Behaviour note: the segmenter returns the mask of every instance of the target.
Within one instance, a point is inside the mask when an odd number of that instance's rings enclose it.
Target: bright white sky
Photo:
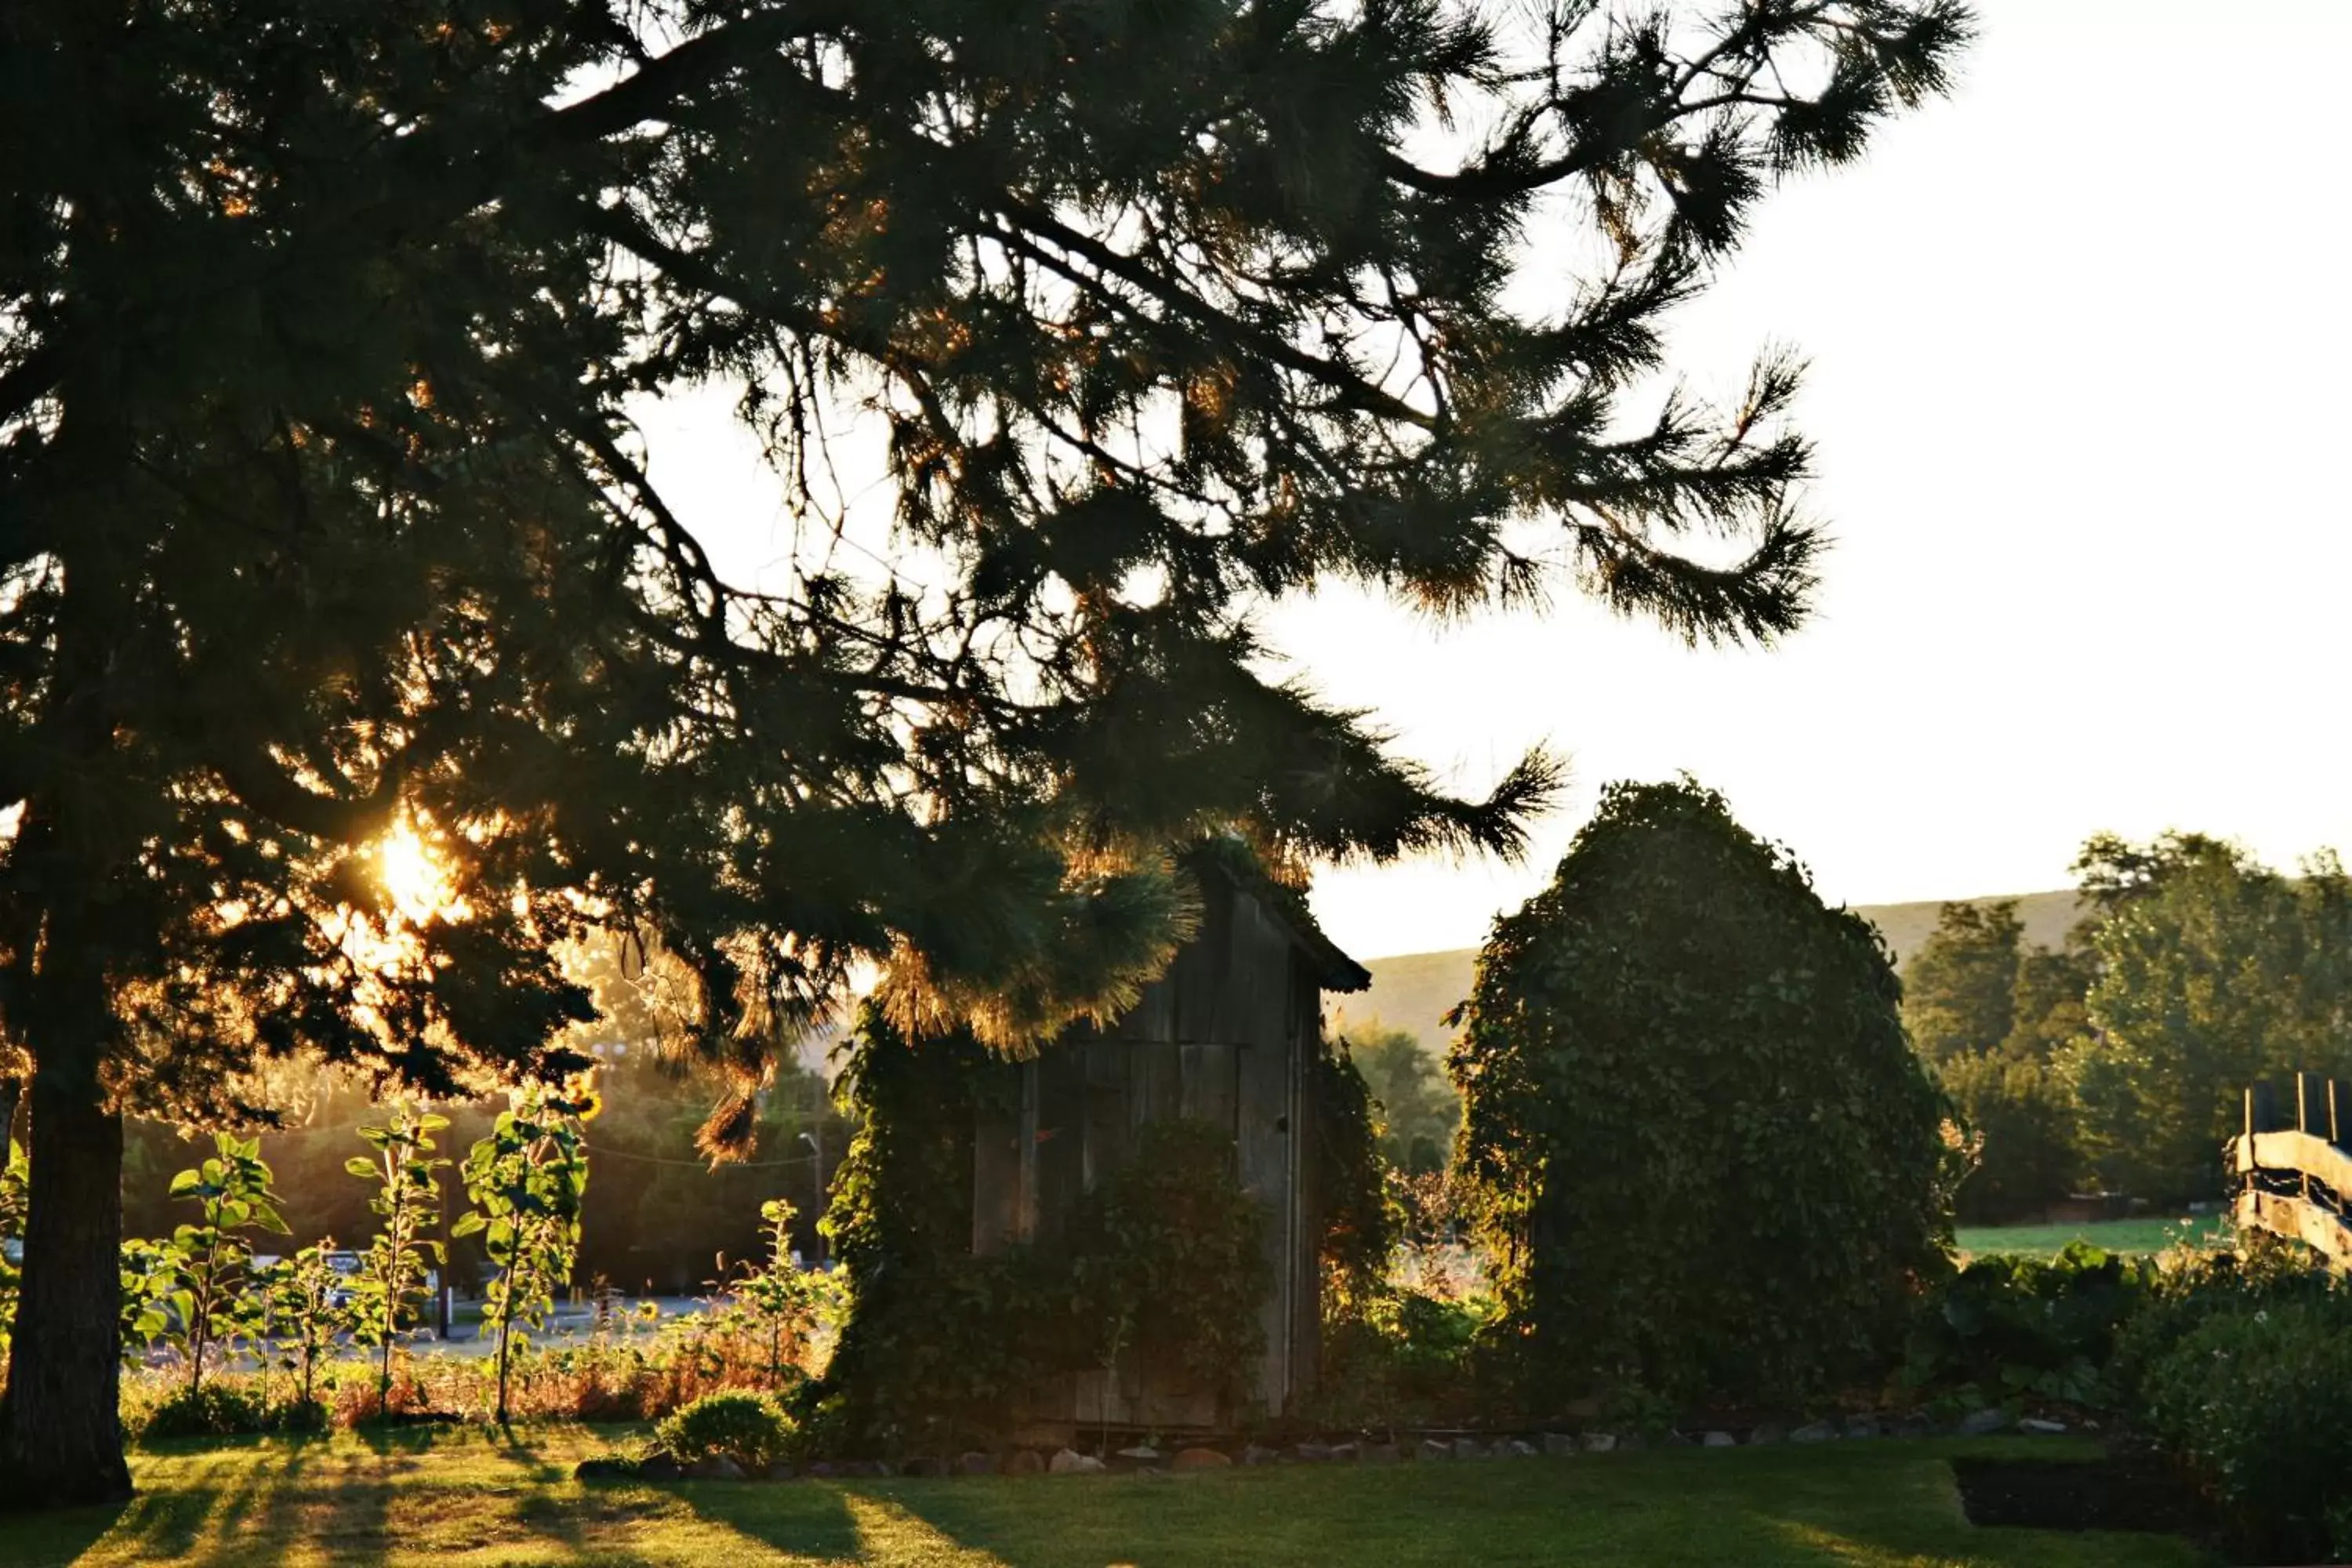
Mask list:
[[[1664,635],[1564,599],[1552,614],[1436,631],[1356,596],[1333,594],[1283,616],[1271,629],[1333,697],[1378,709],[1410,752],[1475,788],[1538,739],[1571,753],[1576,787],[1523,868],[1429,863],[1325,874],[1313,903],[1335,941],[1362,957],[1476,944],[1490,920],[1540,887],[1605,781],[1690,773],[1727,794],[1744,823],[1792,847],[1832,900],[1883,902],[2058,888],[2083,837],[2102,827],[2140,837],[2177,825],[2239,837],[2276,864],[2352,837],[2352,757],[2344,700],[2352,509],[2334,466],[2352,454],[2352,288],[2346,268],[2352,143],[2334,78],[2352,40],[2352,0],[1978,0],[1984,30],[1956,97],[1889,127],[1861,166],[1801,181],[1769,199],[1722,282],[1682,320],[1675,356],[1699,386],[1730,393],[1757,346],[1792,343],[1813,366],[1799,412],[1821,460],[1810,508],[1836,531],[1814,624],[1769,653],[1691,652]]]
[[[1529,744],[1549,740],[1571,756],[1576,786],[1523,867],[1426,862],[1325,872],[1313,903],[1331,936],[1360,958],[1465,946],[1544,882],[1604,781],[1690,773],[1727,794],[1748,826],[1796,849],[1830,899],[1861,904],[2063,887],[2076,846],[2097,828],[2146,837],[2172,825],[2236,837],[2278,865],[2326,843],[2352,847],[2352,749],[2340,711],[2352,509],[2333,466],[2352,450],[2352,294],[2345,265],[2352,147],[2334,78],[2352,37],[2352,0],[1977,0],[1985,28],[1956,97],[1891,126],[1858,168],[1805,178],[1769,200],[1720,284],[1678,321],[1674,357],[1697,390],[1733,395],[1759,346],[1790,343],[1812,363],[1799,419],[1820,450],[1809,510],[1835,530],[1814,624],[1769,652],[1699,651],[1563,595],[1556,610],[1440,629],[1349,592],[1283,608],[1266,628],[1329,697],[1376,710],[1407,751],[1462,789],[1482,789]],[[722,557],[750,564],[780,549],[772,486],[748,507],[749,456],[709,428],[709,405],[650,420],[657,479],[688,479]]]

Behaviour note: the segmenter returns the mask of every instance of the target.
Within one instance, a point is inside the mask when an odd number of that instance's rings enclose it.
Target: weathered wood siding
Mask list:
[[[1013,1240],[1059,1240],[1086,1193],[1124,1160],[1137,1125],[1178,1117],[1205,1121],[1233,1132],[1243,1185],[1265,1209],[1268,1258],[1276,1286],[1264,1310],[1266,1347],[1255,1393],[1265,1409],[1278,1412],[1312,1379],[1319,1311],[1315,1224],[1302,1180],[1314,1119],[1305,1103],[1310,1053],[1320,1048],[1320,988],[1288,928],[1244,890],[1226,889],[1205,899],[1202,929],[1129,1014],[1103,1031],[1075,1030],[1026,1063],[1007,1064],[975,1127],[973,1247],[982,1254]],[[1094,1373],[1064,1389],[1042,1391],[1033,1419],[1162,1427],[1213,1425],[1221,1415],[1202,1398]]]

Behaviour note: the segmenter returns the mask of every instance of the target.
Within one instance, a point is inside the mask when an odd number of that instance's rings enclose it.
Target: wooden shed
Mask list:
[[[1009,1242],[1053,1243],[1064,1236],[1085,1194],[1124,1159],[1136,1126],[1162,1118],[1197,1119],[1232,1130],[1244,1187],[1265,1206],[1274,1290],[1263,1308],[1265,1347],[1255,1394],[1265,1414],[1280,1414],[1314,1382],[1320,1317],[1319,1225],[1309,1184],[1316,1124],[1313,1063],[1322,1048],[1322,993],[1362,991],[1370,975],[1321,934],[1296,894],[1270,882],[1237,856],[1196,860],[1202,906],[1199,931],[1130,1011],[1108,1028],[1072,1030],[1029,1059],[995,1068],[1018,1079],[984,1100],[974,1127],[973,1252],[984,1255]],[[1024,1415],[1031,1426],[1176,1430],[1213,1426],[1234,1415],[1198,1391],[1162,1386],[1140,1371],[1084,1373],[1037,1390]]]

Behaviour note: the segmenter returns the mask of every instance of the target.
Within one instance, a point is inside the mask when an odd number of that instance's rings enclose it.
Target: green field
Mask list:
[[[1182,1476],[583,1487],[568,1479],[571,1464],[605,1439],[579,1428],[554,1427],[507,1440],[477,1432],[232,1442],[138,1457],[140,1496],[125,1508],[33,1520],[0,1520],[0,1562],[20,1568],[272,1563],[748,1568],[820,1564],[1185,1568],[1228,1564],[1564,1564],[1638,1568],[2189,1568],[2201,1559],[2182,1542],[2141,1534],[2072,1535],[1971,1528],[1962,1518],[1946,1458],[1961,1452],[2085,1458],[2094,1450],[2065,1440],[1876,1442],[1391,1467],[1241,1469]]]
[[[2203,1244],[2227,1236],[2230,1225],[2225,1215],[2210,1215],[2192,1218],[2179,1215],[2054,1226],[2025,1226],[1959,1228],[1955,1238],[1960,1251],[1972,1255],[1992,1253],[2054,1255],[2073,1240],[2082,1239],[2106,1250],[2128,1253],[2153,1253],[2186,1237]]]

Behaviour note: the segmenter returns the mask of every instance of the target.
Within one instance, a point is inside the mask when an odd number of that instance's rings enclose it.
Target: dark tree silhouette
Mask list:
[[[1952,0],[1737,0],[1625,16],[1569,3],[1529,27],[1475,3],[1192,0],[1148,5],[942,0],[12,0],[0,24],[0,802],[13,803],[0,872],[0,1028],[30,1058],[33,1189],[6,1447],[17,1496],[53,1502],[121,1494],[113,1296],[121,1108],[235,1114],[253,1060],[310,1051],[437,1093],[468,1072],[551,1073],[554,1037],[589,1007],[550,952],[596,929],[647,931],[698,975],[700,1048],[753,1084],[778,1037],[826,1005],[852,964],[882,961],[900,1018],[1013,1042],[1129,999],[1181,930],[1186,894],[1167,853],[1212,828],[1245,831],[1276,865],[1442,847],[1510,849],[1556,774],[1539,755],[1470,802],[1387,754],[1376,729],[1265,674],[1252,610],[1334,575],[1452,612],[1565,582],[1694,638],[1765,638],[1799,621],[1819,540],[1788,506],[1807,450],[1784,424],[1796,371],[1768,360],[1734,408],[1647,391],[1664,313],[1699,289],[1772,177],[1856,155],[1875,121],[1940,87],[1968,20]],[[760,591],[726,578],[647,472],[629,400],[714,380],[740,386],[809,545]],[[887,429],[896,526],[872,554],[826,550],[825,420],[857,409]],[[1569,196],[1603,259],[1553,315],[1508,304],[1536,200]],[[440,897],[399,899],[373,871],[388,834],[412,834],[441,864]],[[751,1101],[737,1093],[706,1130],[715,1151],[740,1141]]]

